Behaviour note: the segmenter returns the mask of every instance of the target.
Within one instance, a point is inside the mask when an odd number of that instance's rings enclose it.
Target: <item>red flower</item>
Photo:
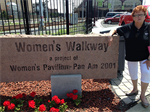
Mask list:
[[[39,107],[39,111],[43,111],[42,112],[46,110],[46,108],[44,104],[41,104]]]
[[[78,97],[78,95],[73,95],[73,100],[76,100]]]
[[[73,93],[70,93],[70,98],[72,98],[73,97]]]
[[[50,100],[47,101],[50,103]]]
[[[12,99],[16,98],[16,96],[13,96]]]
[[[35,104],[34,100],[29,100],[28,103],[29,107],[34,108],[35,108]]]
[[[54,100],[56,104],[59,104],[60,103],[60,99],[59,98]]]
[[[10,103],[12,104],[8,105],[8,110],[13,110],[15,108],[15,104],[14,103]]]
[[[59,104],[60,102],[60,98],[59,100],[58,95],[57,97],[56,95],[52,97],[52,101],[55,101],[56,104]]]
[[[52,107],[50,110],[50,112],[59,112],[59,109]]]
[[[54,95],[52,98],[52,101],[59,98],[57,97],[59,96]]]
[[[29,96],[33,97],[37,94],[34,92],[33,92],[29,94],[31,95]]]
[[[61,101],[60,99],[60,104],[64,104],[65,102],[63,98]]]
[[[3,105],[6,107],[6,106],[10,105],[10,101],[4,101]]]
[[[22,96],[24,97],[28,96],[24,93],[22,93]]]
[[[70,94],[68,92],[67,95],[68,99],[70,96]]]
[[[23,97],[23,95],[21,94],[19,94],[14,98],[18,99]]]
[[[79,91],[75,89],[74,88],[73,93],[77,93]]]

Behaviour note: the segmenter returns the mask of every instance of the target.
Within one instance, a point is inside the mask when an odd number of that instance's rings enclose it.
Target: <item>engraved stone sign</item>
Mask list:
[[[57,36],[48,36],[14,35],[0,36],[0,57],[1,55],[0,62],[0,82],[22,81],[45,80],[49,80],[51,75],[60,74],[81,74],[83,79],[102,79],[106,78],[109,79],[117,77],[118,61],[119,36],[114,36],[113,44],[110,46],[108,46],[107,41],[107,36],[93,35],[79,35]]]

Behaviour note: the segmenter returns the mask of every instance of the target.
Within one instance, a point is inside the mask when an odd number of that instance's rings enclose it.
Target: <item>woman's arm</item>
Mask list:
[[[143,61],[143,65],[145,62],[147,66],[148,71],[150,67],[150,59],[149,61],[150,57],[150,54],[148,58],[144,63]]]
[[[116,29],[111,30],[109,33],[108,40],[108,44],[110,47],[113,41],[113,35],[117,32]]]
[[[150,55],[149,53],[148,61],[150,61]]]

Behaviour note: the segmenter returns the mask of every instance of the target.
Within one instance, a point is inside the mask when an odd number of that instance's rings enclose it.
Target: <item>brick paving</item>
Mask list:
[[[141,90],[141,76],[140,69],[137,70],[139,70],[138,75],[139,76],[138,81],[138,88],[139,92],[138,95],[134,96],[135,95],[131,96],[126,96],[125,93],[132,90],[133,86],[132,85],[131,79],[128,71],[127,61],[125,61],[125,67],[122,75],[120,75],[115,79],[111,79],[111,84],[114,91],[118,97],[127,104],[132,103],[139,101],[140,94]],[[146,92],[146,95],[149,95],[150,93],[150,83]]]

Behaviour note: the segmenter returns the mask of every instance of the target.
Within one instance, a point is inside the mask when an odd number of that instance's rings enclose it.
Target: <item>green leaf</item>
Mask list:
[[[5,106],[0,106],[0,112],[4,112],[5,108]]]
[[[41,97],[40,99],[35,99],[34,102],[35,100],[35,104],[38,108],[40,104],[41,100],[42,101]]]
[[[15,110],[19,111],[20,109],[21,108],[17,108],[16,106]]]
[[[38,111],[37,107],[34,111],[34,112],[38,112]]]
[[[55,101],[51,101],[49,104],[50,108],[51,107],[57,106],[56,105]]]
[[[24,105],[22,104],[18,104],[17,107],[22,107]]]
[[[80,103],[81,102],[79,102],[74,103],[76,104],[77,107]]]
[[[82,98],[82,96],[80,95],[78,95],[78,98]]]
[[[67,109],[68,107],[68,105],[65,105],[64,108]]]
[[[14,103],[16,105],[17,100],[16,99],[12,99],[11,102],[12,103]]]

